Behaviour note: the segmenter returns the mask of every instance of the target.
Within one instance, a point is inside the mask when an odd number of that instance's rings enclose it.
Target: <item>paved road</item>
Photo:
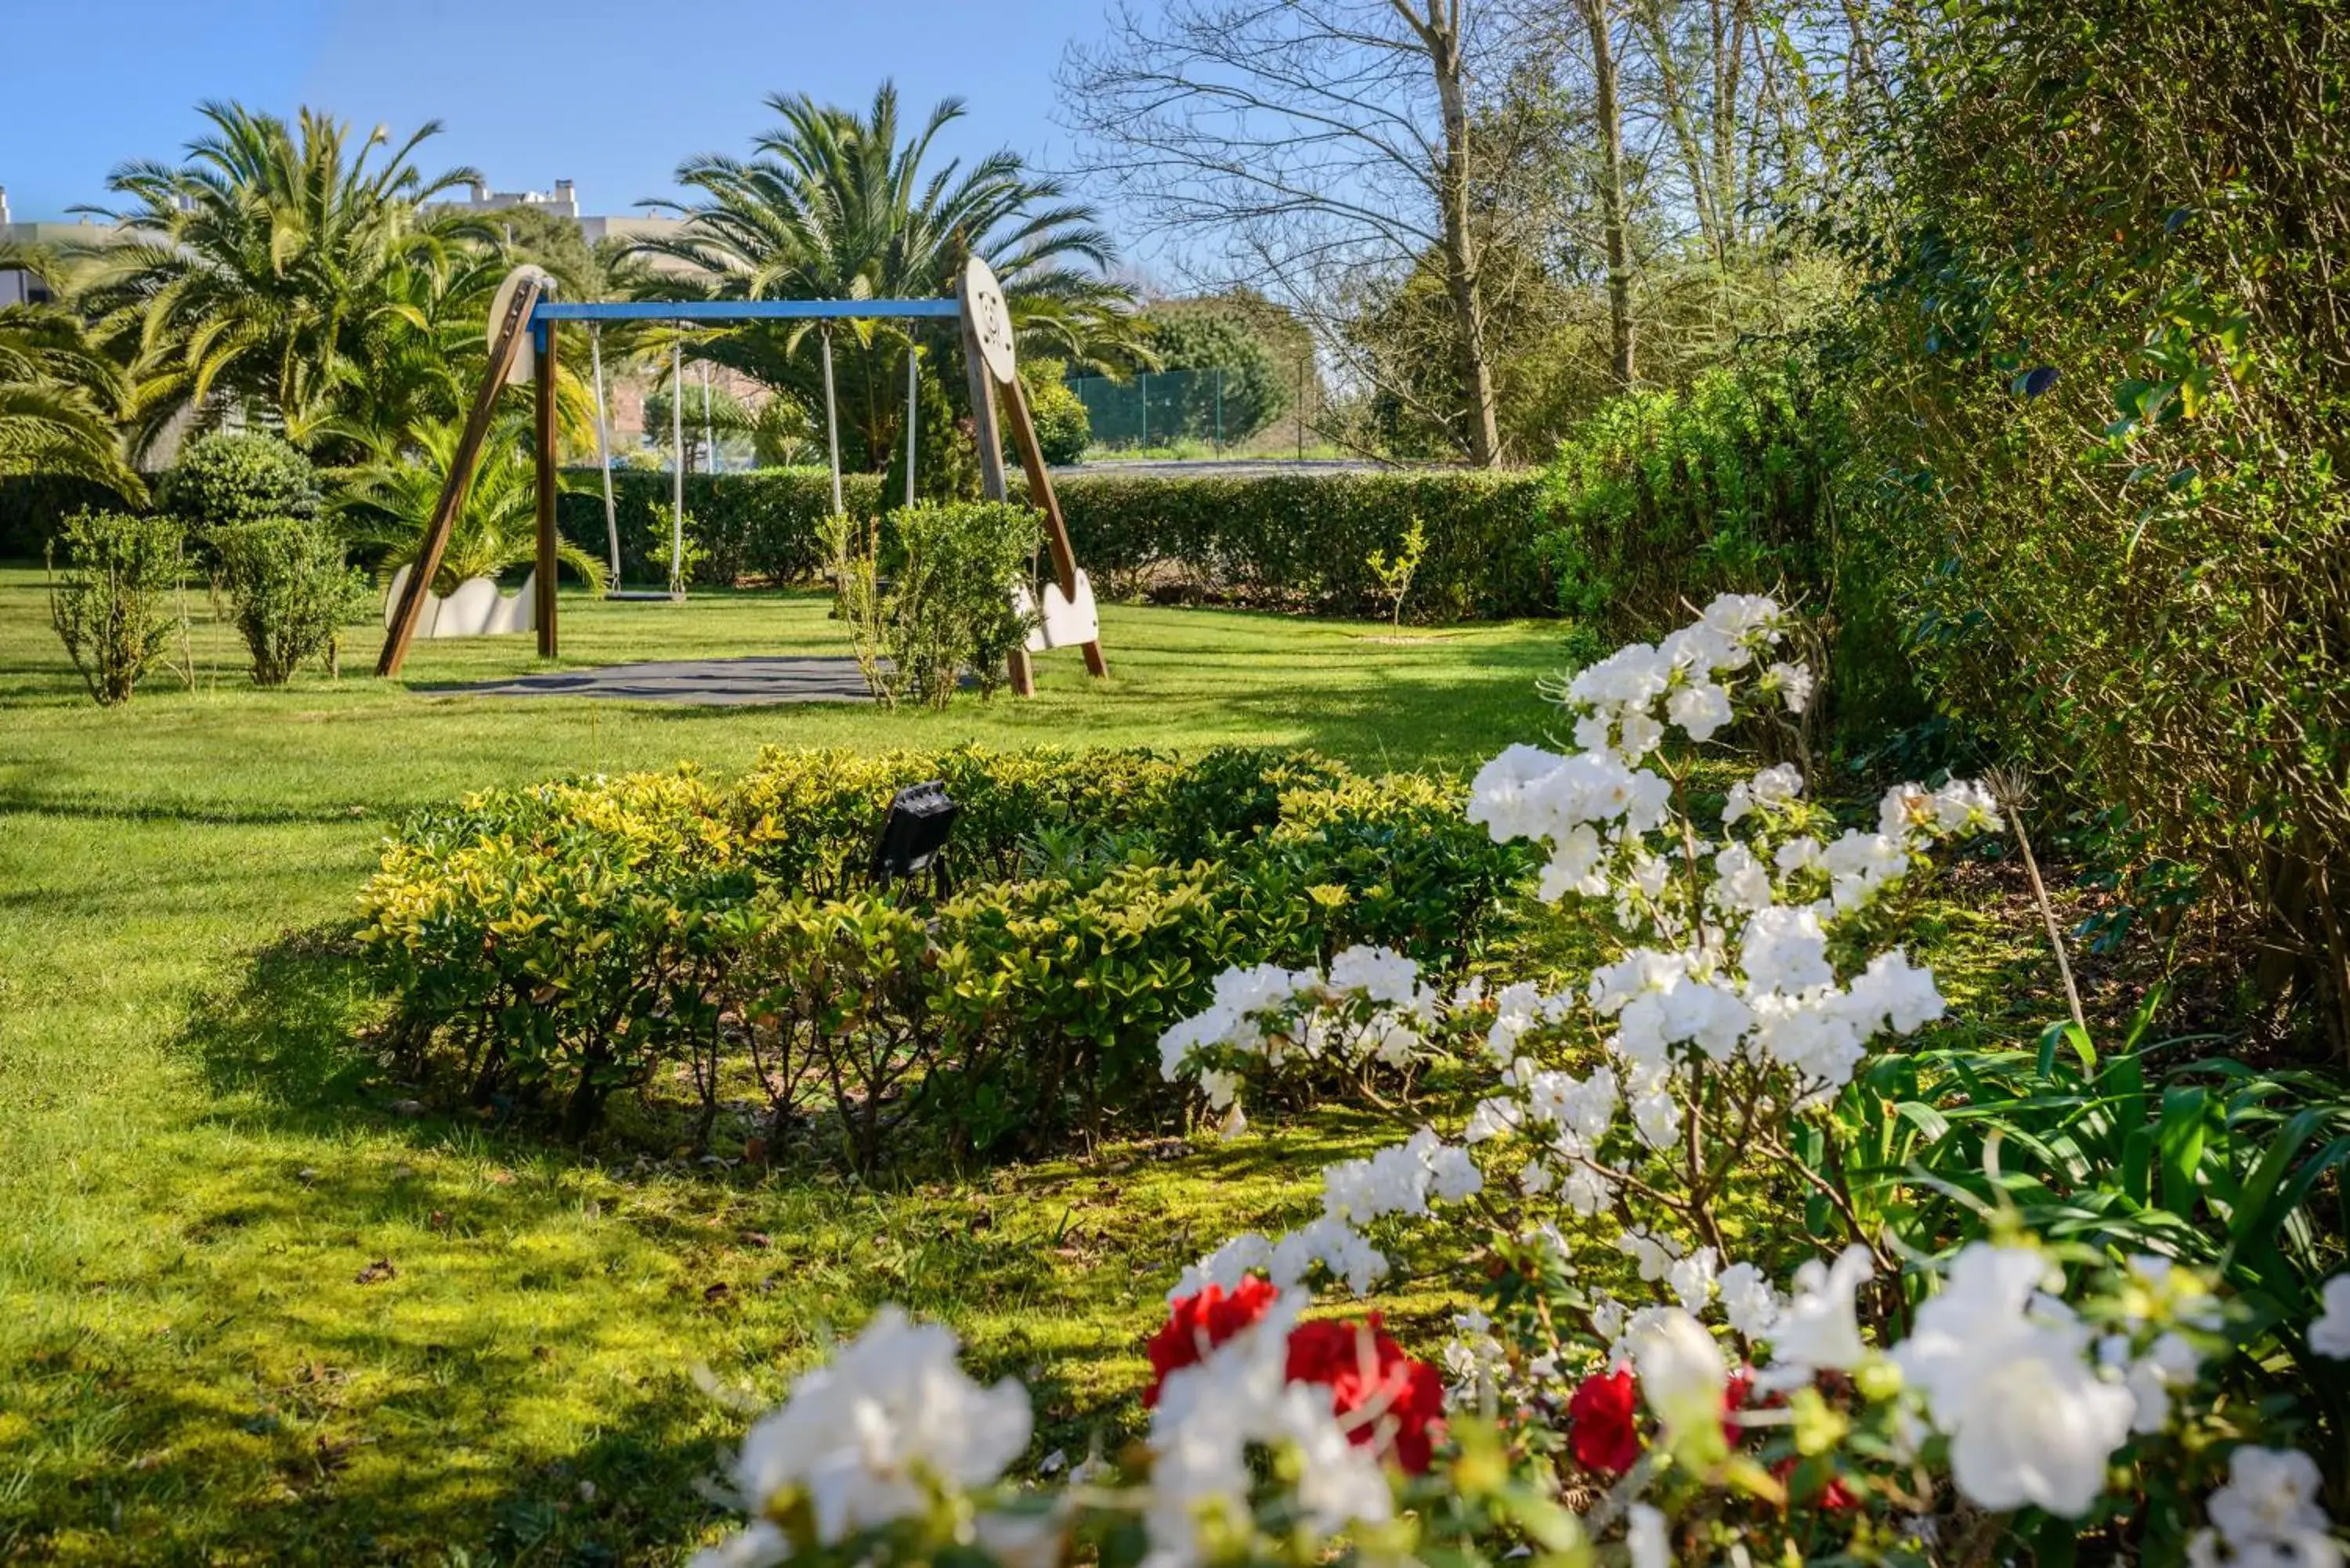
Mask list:
[[[1366,460],[1290,460],[1255,458],[1227,460],[1143,460],[1106,462],[1057,467],[1051,471],[1055,477],[1253,478],[1274,475],[1384,472],[1388,466]]]

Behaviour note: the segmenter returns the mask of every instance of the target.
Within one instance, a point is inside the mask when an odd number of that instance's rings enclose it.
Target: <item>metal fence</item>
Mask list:
[[[1228,430],[1224,400],[1225,374],[1221,368],[1139,374],[1125,382],[1103,378],[1082,378],[1070,382],[1087,411],[1092,444],[1113,452],[1201,443],[1220,451],[1242,431]]]

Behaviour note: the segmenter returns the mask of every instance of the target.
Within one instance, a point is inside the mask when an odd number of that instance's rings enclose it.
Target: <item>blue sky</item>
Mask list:
[[[1005,145],[1048,164],[1064,145],[1052,124],[1052,73],[1068,39],[1099,35],[1106,0],[591,0],[539,7],[470,0],[0,0],[0,176],[16,219],[59,220],[76,203],[105,203],[107,171],[129,158],[174,159],[196,129],[195,103],[225,97],[286,113],[306,103],[362,124],[387,123],[399,134],[436,117],[447,127],[423,155],[429,169],[472,163],[498,189],[546,188],[559,176],[577,181],[584,211],[622,213],[640,199],[671,194],[674,164],[692,151],[745,151],[750,134],[774,122],[762,102],[769,93],[803,91],[861,108],[883,77],[894,78],[910,110],[952,94],[968,99],[970,115],[948,133],[946,151],[969,158]],[[526,19],[536,12],[559,19],[542,28]]]

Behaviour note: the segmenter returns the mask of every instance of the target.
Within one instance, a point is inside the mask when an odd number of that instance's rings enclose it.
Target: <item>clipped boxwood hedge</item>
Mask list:
[[[1431,473],[1323,473],[1187,478],[1078,474],[1055,482],[1078,556],[1105,593],[1224,601],[1320,613],[1356,614],[1383,611],[1367,558],[1373,550],[1394,552],[1413,518],[1420,519],[1429,543],[1407,608],[1407,618],[1436,620],[1546,614],[1556,600],[1533,542],[1541,530],[1539,474]],[[688,476],[685,500],[707,555],[697,575],[704,584],[804,581],[822,569],[821,521],[829,509],[829,479],[821,468]],[[629,470],[613,475],[625,577],[633,582],[662,578],[671,480],[666,473]],[[565,536],[600,556],[606,551],[600,486],[593,470],[575,472],[557,512]],[[844,476],[844,502],[853,513],[869,513],[882,499],[878,476]]]

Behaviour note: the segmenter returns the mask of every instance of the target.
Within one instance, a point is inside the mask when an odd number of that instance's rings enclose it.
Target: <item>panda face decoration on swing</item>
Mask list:
[[[1016,373],[1014,337],[1007,306],[999,283],[986,263],[975,254],[967,259],[962,294],[982,358],[990,375],[999,383],[1011,383]]]

